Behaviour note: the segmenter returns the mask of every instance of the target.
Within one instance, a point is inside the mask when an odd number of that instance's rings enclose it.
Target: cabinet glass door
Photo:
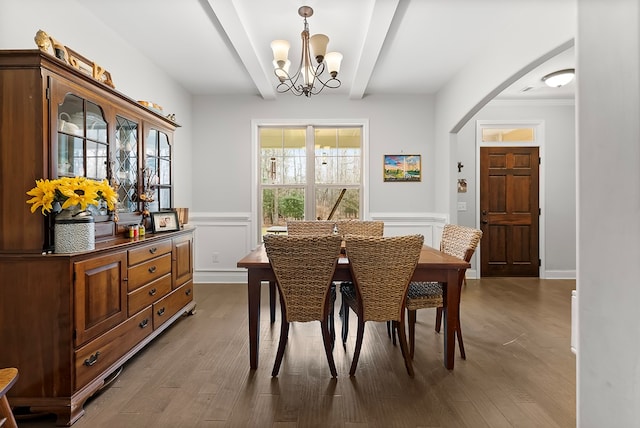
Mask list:
[[[113,163],[113,179],[117,185],[118,201],[117,211],[121,213],[132,213],[138,211],[137,194],[138,173],[139,169],[138,162],[138,133],[139,127],[138,123],[120,116],[116,115],[115,149]]]
[[[98,180],[107,178],[108,147],[107,126],[102,108],[98,105],[73,94],[67,94],[58,108],[57,135],[58,139],[57,162],[57,176],[82,176]]]
[[[151,129],[149,132],[145,141],[145,190],[151,189],[153,194],[153,201],[149,203],[148,208],[151,211],[156,211],[167,210],[171,208],[172,202],[171,163],[171,144],[167,134],[159,130]]]

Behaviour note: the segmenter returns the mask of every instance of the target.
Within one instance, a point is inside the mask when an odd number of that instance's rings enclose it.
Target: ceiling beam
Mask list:
[[[259,60],[259,56],[255,50],[248,36],[248,32],[244,25],[232,0],[207,0],[214,13],[216,16],[249,75],[263,99],[274,100],[276,96],[276,93],[272,83]]]
[[[368,84],[392,22],[400,0],[376,0],[374,4],[372,15],[368,25],[367,33],[364,38],[361,56],[357,62],[357,66],[351,86],[349,97],[351,99],[360,99],[363,97]]]

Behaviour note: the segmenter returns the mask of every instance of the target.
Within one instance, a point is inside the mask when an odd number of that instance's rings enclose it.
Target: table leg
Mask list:
[[[444,328],[445,332],[444,341],[444,364],[447,369],[453,370],[455,357],[455,341],[456,327],[458,323],[459,313],[460,291],[458,285],[458,270],[449,270],[447,278],[446,295],[446,304],[444,308]]]
[[[270,310],[270,322],[273,324],[275,321],[275,315],[276,309],[275,311],[276,299],[276,285],[275,281],[269,281],[269,288]]]
[[[248,273],[248,304],[249,346],[250,368],[255,370],[258,366],[259,344],[259,332],[260,310],[260,295],[261,281],[258,274],[254,273],[250,269]]]

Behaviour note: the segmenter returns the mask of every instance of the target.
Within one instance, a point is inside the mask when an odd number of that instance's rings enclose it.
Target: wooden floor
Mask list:
[[[272,327],[268,318],[266,284],[263,289],[259,370],[249,371],[246,285],[196,284],[197,314],[181,319],[126,365],[113,385],[86,403],[84,415],[73,427],[278,427],[574,427],[576,423],[575,409],[575,357],[570,351],[570,298],[575,280],[501,279],[470,280],[463,291],[461,313],[467,360],[462,360],[456,350],[455,370],[444,369],[442,336],[433,331],[435,309],[418,311],[414,380],[407,376],[399,347],[390,344],[384,323],[368,323],[356,376],[350,378],[348,373],[355,340],[355,316],[351,316],[350,337],[345,351],[338,340],[334,353],[339,377],[332,381],[325,357],[318,323],[294,324],[278,379],[270,377],[279,335],[279,320]],[[20,428],[53,426],[56,418],[42,416],[18,421]]]

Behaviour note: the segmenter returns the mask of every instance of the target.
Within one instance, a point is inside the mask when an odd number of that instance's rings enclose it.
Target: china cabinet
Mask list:
[[[51,250],[53,246],[51,219],[29,212],[25,192],[32,188],[37,179],[80,176],[101,180],[107,178],[117,189],[119,200],[117,210],[110,214],[104,206],[97,207],[94,213],[97,240],[110,239],[125,231],[128,225],[142,222],[141,214],[143,210],[155,211],[170,210],[173,206],[172,148],[174,131],[179,126],[173,121],[131,99],[118,91],[97,81],[53,57],[38,50],[0,51],[0,86],[2,93],[0,100],[0,136],[2,143],[0,154],[0,177],[3,181],[2,191],[3,217],[0,227],[0,250],[38,252]]]
[[[52,56],[37,50],[0,51],[0,203],[0,342],[0,367],[18,367],[21,376],[8,395],[12,405],[33,411],[56,413],[58,425],[70,425],[82,416],[84,402],[116,377],[125,362],[185,313],[193,313],[195,306],[193,291],[193,228],[185,227],[175,231],[130,238],[125,233],[129,225],[142,223],[142,210],[157,211],[170,210],[173,206],[172,146],[176,123]],[[104,206],[95,207],[95,249],[71,254],[53,254],[53,222],[50,216],[30,212],[26,192],[33,188],[36,180],[75,176],[109,180],[118,192],[118,205],[112,213]]]

